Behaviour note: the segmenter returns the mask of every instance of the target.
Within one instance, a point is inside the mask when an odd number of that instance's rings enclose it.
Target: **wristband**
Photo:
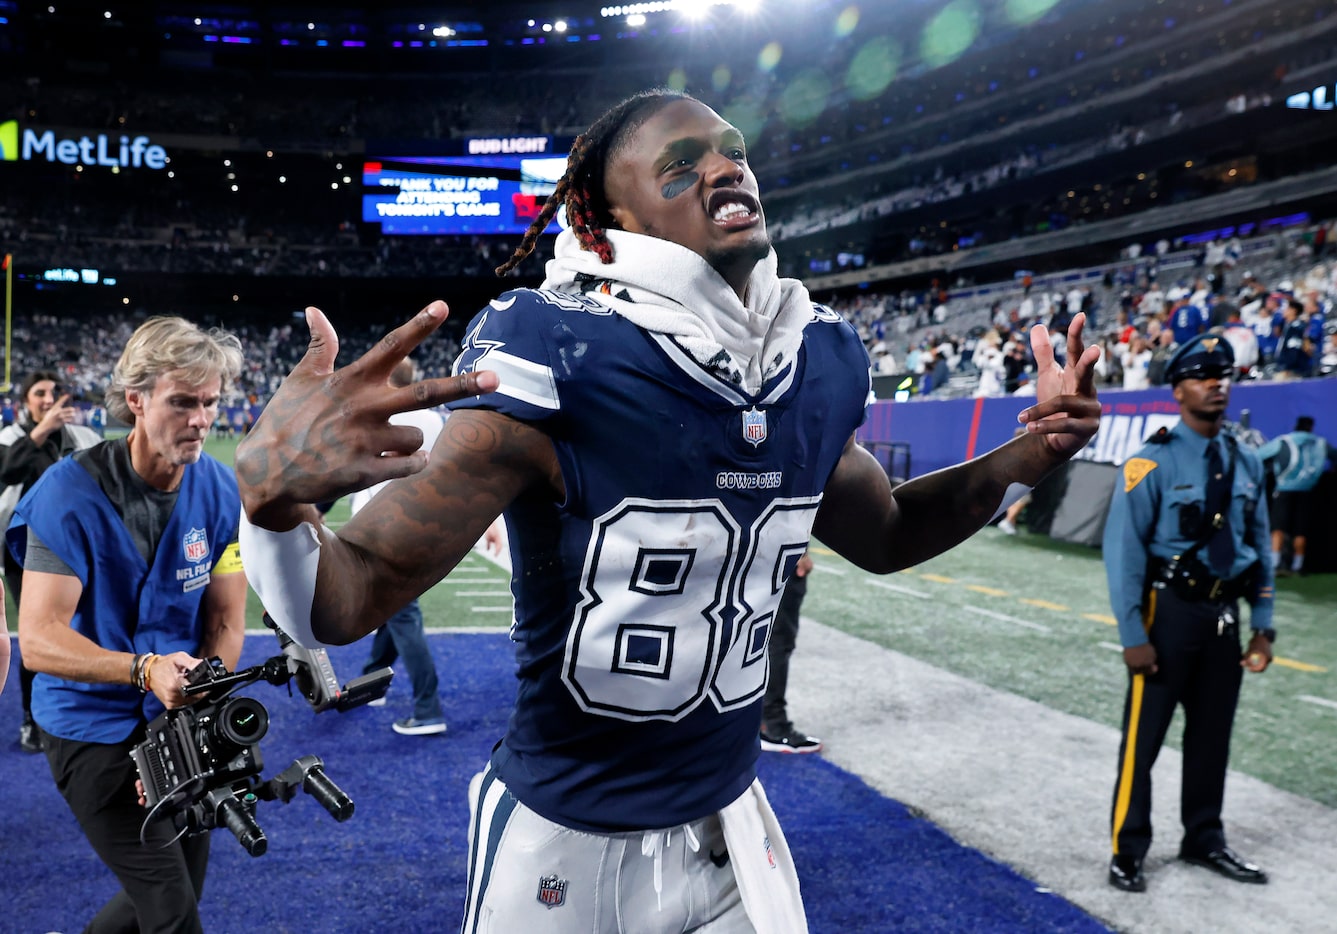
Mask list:
[[[311,623],[311,610],[314,600],[320,545],[320,533],[311,522],[303,522],[289,531],[276,532],[251,525],[243,509],[239,530],[239,544],[249,583],[273,620],[294,641],[306,648],[321,648],[327,645],[313,635]]]
[[[160,657],[156,654],[150,654],[146,659],[141,669],[141,689],[144,693],[148,693],[152,691],[151,682],[151,665]]]

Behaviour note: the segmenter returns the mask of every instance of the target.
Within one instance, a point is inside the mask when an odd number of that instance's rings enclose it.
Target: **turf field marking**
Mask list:
[[[1123,645],[1102,641],[1097,643],[1099,647],[1119,652],[1123,652]]]
[[[920,575],[925,579],[938,583],[950,584],[956,583],[956,579],[949,577],[925,572]]]
[[[495,612],[513,612],[513,606],[508,605],[506,606],[472,606],[471,611],[476,613]]]
[[[459,597],[468,596],[475,596],[508,597],[512,595],[508,589],[489,590],[465,591],[457,591],[455,596]]]
[[[1011,623],[1042,632],[1051,632],[1050,628],[1040,624],[977,607],[967,605],[962,608],[967,611],[1002,621]]]
[[[1300,671],[1310,673],[1326,673],[1328,669],[1324,667],[1280,657],[1274,657],[1273,663],[1277,665],[1294,669]]]
[[[1337,702],[1329,699],[1321,698],[1309,695],[1300,695],[1298,698],[1299,700],[1318,705],[1337,709]]]
[[[1117,626],[1117,621],[1111,616],[1106,614],[1088,613],[1084,613],[1082,618],[1112,626]]]
[[[909,588],[893,584],[878,580],[871,580],[867,582],[873,586],[922,599],[930,599],[930,595],[926,593]]]
[[[480,576],[458,576],[453,574],[440,581],[444,584],[459,585],[474,585],[486,583],[495,580],[499,580],[494,575]]]
[[[835,576],[845,576],[848,572],[844,569],[822,565],[820,568],[821,573],[828,574]]]
[[[966,589],[987,595],[1000,597],[1009,596],[1010,592],[1003,590],[980,585],[965,585]]]
[[[1020,602],[1029,605],[1041,608],[1060,612],[1069,611],[1071,608],[1065,605],[1059,604],[1037,599],[1027,598],[1020,598]]]

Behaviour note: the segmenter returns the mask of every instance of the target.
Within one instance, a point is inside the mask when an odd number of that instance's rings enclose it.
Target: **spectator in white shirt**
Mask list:
[[[1146,338],[1140,334],[1134,334],[1122,352],[1123,378],[1123,389],[1137,390],[1150,388],[1149,368],[1152,357],[1152,350]]]

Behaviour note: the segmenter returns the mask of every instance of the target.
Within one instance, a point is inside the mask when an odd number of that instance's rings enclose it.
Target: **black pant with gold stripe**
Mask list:
[[[1157,653],[1158,672],[1152,675],[1131,675],[1123,716],[1123,731],[1112,811],[1112,842],[1115,855],[1145,857],[1151,842],[1151,772],[1177,705],[1182,705],[1185,714],[1181,816],[1184,832],[1181,849],[1201,854],[1225,846],[1221,815],[1232,728],[1242,678],[1239,624],[1221,626],[1223,610],[1229,608],[1231,620],[1239,620],[1236,601],[1186,601],[1167,589],[1153,590],[1146,601],[1148,636]]]

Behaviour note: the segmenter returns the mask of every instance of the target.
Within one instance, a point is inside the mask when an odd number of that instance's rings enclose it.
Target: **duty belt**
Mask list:
[[[1152,557],[1152,580],[1161,586],[1168,587],[1182,599],[1192,601],[1225,601],[1238,599],[1246,595],[1253,582],[1254,565],[1237,577],[1228,579],[1215,577],[1204,563],[1192,556],[1186,558],[1176,557],[1168,559]]]

